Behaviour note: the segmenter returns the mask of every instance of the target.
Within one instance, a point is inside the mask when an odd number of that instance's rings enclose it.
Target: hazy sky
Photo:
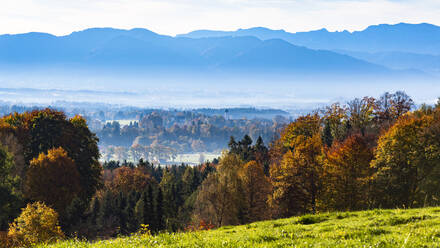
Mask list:
[[[258,26],[263,26],[275,29],[284,29],[291,32],[325,28],[332,30],[359,30],[373,24],[386,23],[392,24],[400,22],[418,23],[425,22],[440,25],[440,0],[0,0],[0,33],[19,33],[33,31],[49,32],[55,34],[60,35],[91,27],[111,27],[124,28],[143,27],[159,33],[173,35],[199,29],[211,29],[234,30],[238,28],[246,28]]]

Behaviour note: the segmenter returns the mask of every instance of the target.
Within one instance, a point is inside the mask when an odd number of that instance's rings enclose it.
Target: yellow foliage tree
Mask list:
[[[58,223],[58,215],[56,211],[48,207],[44,203],[36,202],[32,204],[28,204],[26,208],[24,208],[20,216],[11,223],[8,233],[12,240],[15,246],[28,247],[41,243],[49,243],[64,238],[64,235]]]
[[[293,122],[288,125],[281,133],[280,141],[283,146],[288,149],[293,150],[298,143],[299,145],[298,138],[301,139],[301,137],[311,137],[318,133],[319,133],[320,129],[321,119],[317,113],[311,115],[301,116]]]
[[[379,206],[386,207],[413,207],[422,206],[440,197],[438,190],[439,185],[438,180],[440,169],[440,141],[439,115],[408,114],[403,116],[385,133],[379,139],[378,144],[372,166],[378,170],[375,177],[377,201]]]
[[[243,207],[243,194],[242,183],[238,174],[243,165],[243,161],[235,154],[224,153],[221,158],[216,172],[209,175],[203,182],[200,188],[195,205],[195,219],[205,221],[216,226],[240,224],[239,212]]]
[[[273,164],[270,171],[273,186],[274,190],[270,200],[272,206],[278,206],[281,216],[290,216],[310,212],[316,212],[317,201],[321,188],[322,162],[323,146],[321,136],[317,133],[310,137],[302,135],[296,136],[294,144],[295,149],[287,151],[284,155],[280,163]]]

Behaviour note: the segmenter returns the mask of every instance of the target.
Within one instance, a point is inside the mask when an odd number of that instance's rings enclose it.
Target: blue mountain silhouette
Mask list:
[[[44,33],[32,33],[0,36],[0,63],[4,65],[18,65],[37,64],[42,66],[54,64],[59,65],[85,66],[89,68],[96,66],[159,68],[163,69],[178,68],[185,69],[226,71],[230,70],[239,71],[251,71],[309,72],[318,73],[328,71],[364,73],[388,72],[388,69],[347,55],[329,51],[317,50],[295,45],[278,38],[266,40],[272,32],[261,28],[243,31],[246,35],[227,36],[221,35],[204,38],[175,37],[160,35],[146,29],[138,29],[125,30],[109,28],[93,28],[63,36],[56,36]]]

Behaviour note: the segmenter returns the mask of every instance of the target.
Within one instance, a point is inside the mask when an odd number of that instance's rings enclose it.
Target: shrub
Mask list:
[[[321,216],[313,215],[305,215],[300,217],[299,217],[297,221],[298,224],[308,225],[313,224],[319,223],[325,221],[326,219]]]
[[[28,247],[40,243],[49,243],[65,237],[58,223],[58,213],[54,210],[46,206],[44,203],[37,202],[32,204],[28,204],[22,211],[19,217],[15,219],[13,223],[11,223],[8,234],[11,238],[14,244],[21,247]]]

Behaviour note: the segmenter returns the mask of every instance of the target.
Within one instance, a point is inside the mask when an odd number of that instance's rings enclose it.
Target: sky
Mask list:
[[[231,30],[261,26],[273,29],[283,29],[290,32],[306,31],[326,28],[331,31],[353,30],[361,30],[370,25],[386,23],[393,24],[401,22],[414,23],[420,23],[425,22],[440,25],[440,0],[0,0],[0,34],[11,33],[11,34],[35,31],[62,35],[92,27],[110,27],[128,29],[137,27],[145,28],[161,34],[174,35],[200,29]]]

